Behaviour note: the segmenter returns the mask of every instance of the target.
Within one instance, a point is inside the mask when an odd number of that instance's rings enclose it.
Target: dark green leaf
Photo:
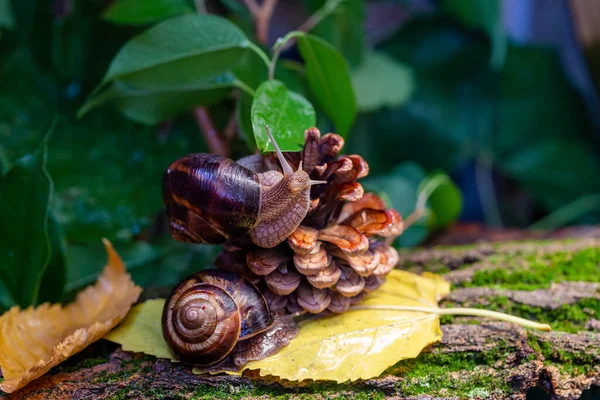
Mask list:
[[[466,34],[449,21],[436,18],[421,18],[408,23],[398,35],[383,46],[384,50],[396,60],[412,67],[416,81],[414,93],[407,102],[400,107],[382,109],[379,113],[362,114],[359,121],[361,126],[351,135],[345,151],[367,153],[373,174],[386,172],[399,160],[413,160],[429,169],[441,168],[450,171],[481,153],[490,151],[495,120],[492,100],[494,95],[494,77],[489,68],[488,55],[485,41]],[[373,132],[378,132],[374,141]]]
[[[175,120],[170,128],[146,127],[123,118],[111,108],[102,108],[81,120],[75,120],[70,114],[62,114],[49,148],[48,169],[55,182],[55,194],[52,199],[52,208],[63,230],[69,244],[77,243],[96,242],[101,238],[128,240],[142,232],[152,223],[154,215],[163,208],[160,185],[163,173],[169,164],[176,159],[192,152],[207,152],[208,148],[191,116],[186,115]],[[0,91],[0,123],[1,141],[10,165],[23,155],[35,150],[48,126],[55,117],[56,111],[51,102],[45,101],[39,93],[26,90],[30,83],[22,75],[2,74],[3,81],[11,82],[10,91]]]
[[[412,69],[406,65],[398,62],[380,52],[372,52],[367,54],[362,64],[352,72],[352,82],[358,105],[359,111],[367,112],[376,110],[385,107],[399,106],[405,103],[411,96],[415,88],[415,79]]]
[[[321,107],[332,120],[339,135],[345,136],[350,129],[356,116],[356,101],[347,63],[338,51],[328,43],[316,37],[309,35],[302,35],[297,38],[300,52],[306,63],[305,70],[307,80],[313,95]]]
[[[8,156],[6,153],[6,151],[2,145],[0,145],[0,177],[2,177],[9,170],[10,166],[10,161]]]
[[[251,115],[253,131],[258,147],[263,151],[274,151],[264,127],[268,125],[282,151],[300,151],[304,142],[304,130],[315,125],[316,118],[313,106],[302,96],[288,90],[282,82],[275,80],[270,80],[260,85],[256,92],[251,109]]]
[[[107,88],[94,97],[89,99],[79,111],[78,115],[83,116],[91,110],[107,102],[112,102],[120,112],[132,120],[149,125],[157,124],[167,120],[182,112],[189,110],[195,106],[212,104],[222,99],[233,85],[233,78],[229,73],[217,79],[213,79],[209,81],[177,87],[165,87],[142,89],[136,88],[124,82],[118,81],[114,82]]]
[[[241,92],[239,97],[236,110],[236,114],[238,126],[243,139],[250,150],[253,151],[256,147],[252,125],[251,112],[253,100],[252,96],[244,92]]]
[[[218,246],[194,246],[181,243],[169,238],[163,242],[157,243],[138,242],[114,243],[115,248],[125,263],[127,271],[131,274],[135,283],[145,288],[159,286],[159,287],[175,285],[188,275],[199,270],[209,268],[219,250]],[[76,292],[96,281],[106,263],[106,252],[100,241],[96,243],[69,246],[67,254],[69,268],[66,288],[68,294],[68,298],[72,298]]]
[[[96,243],[104,236],[111,240],[130,240],[150,226],[154,216],[163,209],[160,183],[165,170],[172,161],[191,152],[202,152],[208,150],[192,119],[180,119],[175,121],[164,137],[158,129],[145,127],[126,120],[110,110],[101,110],[82,120],[75,121],[66,118],[60,123],[51,145],[48,168],[56,182],[53,208],[70,244],[91,242]]]
[[[261,57],[255,52],[248,52],[240,61],[233,70],[233,73],[237,79],[241,81],[254,90],[258,88],[260,84],[267,80],[268,74],[268,69]]]
[[[10,0],[0,0],[0,28],[4,28],[11,29],[15,27],[15,22],[11,7]]]
[[[507,49],[507,38],[502,23],[501,0],[444,0],[443,4],[446,9],[457,17],[465,24],[470,27],[484,30],[489,36],[492,43],[492,53],[490,61],[491,65],[496,68],[501,68],[505,60]]]
[[[232,12],[240,16],[250,18],[251,16],[249,11],[247,7],[241,2],[237,0],[220,0],[221,3]]]
[[[461,192],[451,179],[443,171],[437,171],[428,175],[426,179],[422,181],[419,187],[420,194],[425,190],[432,190],[429,195],[427,203],[429,211],[429,224],[433,230],[446,227],[457,220],[462,210],[463,201]]]
[[[102,16],[104,20],[117,24],[134,25],[142,25],[157,22],[161,20],[181,14],[190,13],[194,11],[188,4],[186,0],[146,0],[142,1],[136,0],[117,0],[110,4],[110,6],[103,12]]]
[[[363,54],[366,47],[365,42],[364,22],[366,17],[365,0],[305,0],[308,12],[312,14],[321,10],[327,9],[327,16],[311,30],[311,33],[321,38],[330,43],[343,54],[344,58],[352,65],[359,65],[363,60]]]
[[[38,303],[48,302],[53,303],[59,302],[62,297],[66,282],[66,275],[67,271],[66,260],[66,244],[61,229],[52,212],[48,212],[48,231],[51,248],[51,257],[48,264],[41,281],[39,295],[39,299]]]
[[[579,133],[588,131],[587,117],[581,100],[565,78],[556,55],[549,50],[540,48],[510,46],[505,65],[501,75],[502,89],[500,107],[501,117],[495,142],[496,165],[502,172],[519,182],[547,209],[555,209],[586,195],[600,192],[600,166],[587,138]]]
[[[101,84],[117,80],[123,81],[140,88],[152,88],[180,86],[199,83],[204,80],[221,74],[233,68],[245,54],[251,44],[242,31],[226,19],[212,15],[202,14],[180,16],[164,21],[135,37],[126,43],[113,60]]]
[[[299,62],[290,60],[278,60],[274,78],[284,83],[289,90],[300,94],[306,97],[308,94],[308,89],[306,85],[305,73],[303,65]]]
[[[527,188],[544,207],[550,210],[558,208],[567,204],[584,195],[600,192],[600,182],[598,178],[600,174],[600,166],[594,153],[590,151],[589,144],[580,138],[547,138],[542,142],[516,149],[498,161],[501,171],[510,176]]]
[[[47,147],[47,139],[42,144],[35,153],[21,158],[0,181],[0,279],[8,291],[4,300],[12,298],[16,304],[25,307],[35,303],[38,297],[40,282],[51,256],[50,241],[48,234],[48,208],[53,189],[53,183],[46,169]],[[14,305],[5,303],[6,307]]]
[[[268,70],[262,59],[254,52],[249,52],[236,67],[233,71],[237,79],[243,82],[249,87],[255,91],[260,85],[260,84],[267,80]],[[256,145],[252,128],[251,115],[251,108],[253,100],[253,96],[244,91],[240,91],[240,96],[236,108],[237,120],[241,136],[250,150],[254,150]]]

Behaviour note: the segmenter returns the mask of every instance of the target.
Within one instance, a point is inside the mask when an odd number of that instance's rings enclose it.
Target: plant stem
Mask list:
[[[268,57],[262,49],[251,42],[248,42],[247,46],[257,54],[263,61],[268,68],[270,62]]]
[[[425,215],[425,208],[421,207],[417,207],[403,222],[403,230],[407,229],[424,215]]]
[[[281,53],[288,43],[289,43],[296,37],[304,35],[304,33],[300,31],[292,31],[287,34],[282,38],[278,39],[273,47],[273,55],[269,65],[268,78],[269,80],[273,80],[274,78],[276,64]]]
[[[224,142],[216,129],[207,109],[204,107],[196,107],[193,111],[194,117],[212,153],[226,157],[230,157],[230,152],[228,147]]]
[[[275,69],[277,61],[281,53],[286,50],[294,44],[297,37],[302,36],[313,28],[321,21],[335,10],[343,0],[328,0],[323,6],[313,14],[296,30],[288,33],[282,38],[278,39],[273,47],[273,55],[269,67],[268,79],[270,80],[274,79]]]
[[[254,98],[255,92],[249,85],[242,81],[237,79],[236,78],[233,82],[233,85],[238,88],[242,90]]]
[[[527,327],[544,331],[550,331],[551,329],[550,325],[536,322],[522,318],[499,312],[489,310],[473,308],[442,308],[410,306],[382,306],[375,305],[371,306],[354,306],[349,309],[352,310],[381,310],[404,311],[408,311],[430,313],[440,315],[452,315],[475,316],[487,317],[516,324]]]
[[[323,6],[314,13],[297,28],[297,31],[305,32],[309,32],[325,18],[331,14],[344,0],[327,0]],[[285,50],[294,43],[290,43],[286,45]]]
[[[476,186],[479,193],[480,200],[482,207],[486,224],[493,227],[502,227],[502,221],[493,180],[492,160],[488,157],[484,156],[477,159],[475,166],[475,176]]]
[[[223,131],[223,135],[227,144],[231,143],[235,136],[236,131],[238,126],[237,121],[236,108],[234,108],[230,115],[229,121],[228,122],[224,130]]]
[[[415,206],[415,210],[404,221],[404,230],[408,229],[412,225],[427,213],[426,205],[428,200],[431,196],[434,191],[442,184],[450,182],[449,178],[445,175],[439,175],[434,178],[428,181],[423,187],[418,189],[418,193],[419,191],[417,202]]]

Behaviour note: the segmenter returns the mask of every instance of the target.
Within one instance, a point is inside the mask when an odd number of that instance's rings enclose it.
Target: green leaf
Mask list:
[[[103,80],[102,85],[115,80],[123,81],[139,88],[166,88],[198,83],[232,69],[246,53],[251,45],[242,31],[226,19],[208,14],[194,14],[176,17],[164,21],[129,40],[114,58]]]
[[[429,210],[429,225],[433,230],[446,227],[457,220],[462,210],[463,201],[461,192],[452,180],[443,171],[434,171],[423,180],[419,186],[419,195],[424,195],[428,198],[427,202]]]
[[[352,72],[352,82],[358,105],[358,110],[364,112],[374,111],[384,107],[390,107],[399,106],[405,103],[411,96],[415,88],[415,78],[412,70],[409,66],[398,62],[380,52],[372,52],[367,54],[363,63]]]
[[[172,161],[191,152],[204,152],[208,150],[192,118],[177,120],[173,123],[166,136],[160,136],[155,128],[148,128],[123,119],[110,110],[101,110],[82,120],[64,119],[54,137],[48,162],[48,169],[56,181],[53,208],[70,244],[91,242],[98,243],[99,238],[105,237],[114,242],[130,240],[150,226],[155,215],[163,210],[160,183],[165,170]]]
[[[236,108],[236,116],[239,129],[243,139],[247,146],[252,152],[256,147],[256,143],[254,137],[251,115],[251,111],[253,102],[253,96],[241,91]]]
[[[510,46],[501,76],[501,101],[497,103],[500,113],[498,130],[495,136],[495,162],[499,170],[521,184],[548,210],[556,209],[586,195],[600,193],[600,163],[584,132],[590,129],[585,109],[580,98],[565,77],[556,55],[548,49],[533,47]]]
[[[240,62],[233,71],[237,79],[243,82],[249,87],[255,91],[260,85],[260,84],[267,80],[268,72],[267,68],[262,59],[254,52],[249,52]],[[236,111],[237,120],[241,136],[250,150],[252,151],[256,148],[256,144],[252,128],[251,115],[251,108],[253,100],[253,96],[244,91],[240,91],[240,96],[237,102]]]
[[[78,116],[81,117],[98,106],[109,102],[113,103],[122,114],[132,120],[149,125],[157,124],[167,120],[182,112],[189,110],[195,106],[214,104],[225,96],[233,86],[233,76],[226,74],[219,78],[196,84],[174,87],[165,87],[142,89],[134,87],[124,82],[118,81],[111,83],[109,87],[87,101],[78,112]]]
[[[598,179],[600,172],[600,165],[594,153],[590,151],[589,144],[584,140],[575,137],[571,139],[548,138],[543,142],[520,148],[516,148],[502,159],[498,160],[500,170],[514,179],[528,189],[545,208],[551,210],[564,206],[574,200],[585,195],[600,192],[600,183]]]
[[[315,125],[316,117],[315,110],[308,100],[296,93],[290,92],[282,82],[275,80],[270,80],[260,85],[255,94],[251,109],[251,116],[253,131],[258,147],[263,151],[274,151],[264,127],[269,127],[282,151],[300,151],[304,142],[304,131]]]
[[[288,89],[306,97],[308,94],[308,89],[306,83],[304,67],[300,62],[289,60],[279,60],[275,72],[274,79],[278,80],[284,83]]]
[[[142,25],[157,22],[161,20],[181,14],[194,12],[186,0],[146,0],[142,1],[136,0],[116,0],[102,13],[102,18],[107,21],[117,24],[132,25]]]
[[[220,0],[220,1],[227,9],[233,13],[241,16],[250,18],[251,16],[250,12],[246,6],[241,2],[237,0]]]
[[[481,29],[485,31],[489,36],[492,43],[492,52],[490,60],[490,64],[497,69],[501,68],[505,61],[507,50],[507,37],[502,24],[501,0],[444,0],[443,5],[450,13],[454,15],[466,25],[472,28]]]
[[[115,248],[123,260],[135,283],[145,288],[152,287],[168,287],[176,284],[193,272],[212,267],[212,262],[220,250],[220,246],[201,246],[184,244],[176,241],[169,237],[157,243],[139,242],[120,242],[114,244]],[[95,282],[105,265],[105,250],[99,242],[69,246],[67,253],[68,264],[66,290],[69,298],[73,298],[77,292],[86,286]]]
[[[39,295],[39,303],[47,302],[54,303],[61,301],[66,282],[66,275],[67,271],[66,260],[66,243],[61,229],[52,212],[48,212],[48,231],[51,248],[51,257],[48,264],[41,281]]]
[[[363,61],[363,55],[366,47],[365,42],[365,37],[364,24],[366,16],[365,0],[304,0],[310,14],[318,13],[322,12],[325,16],[311,31],[311,33],[334,45],[335,48],[342,53],[345,59],[353,66],[358,65]]]
[[[335,48],[326,42],[316,37],[309,35],[302,35],[297,38],[300,52],[306,63],[305,70],[307,80],[313,95],[321,107],[334,123],[338,134],[345,136],[351,128],[356,115],[356,101],[350,78],[349,68],[345,60]]]
[[[10,0],[0,0],[0,28],[13,29],[15,26],[15,22],[10,2]]]
[[[19,159],[8,173],[0,181],[0,279],[7,290],[7,297],[12,298],[17,305],[24,307],[34,304],[38,298],[40,282],[51,256],[50,239],[48,235],[48,208],[53,189],[53,182],[46,169],[47,149],[47,137],[35,153]],[[16,304],[5,304],[8,307]]]

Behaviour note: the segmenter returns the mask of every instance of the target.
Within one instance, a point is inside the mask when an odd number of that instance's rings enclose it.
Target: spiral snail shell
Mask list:
[[[270,132],[266,129],[273,144],[283,171],[268,171],[264,173],[257,173],[229,159],[215,155],[196,153],[176,160],[168,167],[163,177],[162,191],[171,233],[176,240],[191,243],[222,243],[233,237],[238,237],[249,233],[251,240],[260,247],[271,248],[285,240],[299,225],[306,215],[310,206],[310,189],[312,185],[326,183],[322,181],[313,181],[303,169],[301,164],[295,172],[288,164]]]
[[[238,342],[249,338],[270,328],[274,321],[266,301],[259,290],[248,280],[233,272],[214,269],[200,272],[192,275],[176,286],[168,298],[163,309],[162,322],[163,335],[173,352],[182,360],[202,366],[213,364],[223,359],[230,354]]]

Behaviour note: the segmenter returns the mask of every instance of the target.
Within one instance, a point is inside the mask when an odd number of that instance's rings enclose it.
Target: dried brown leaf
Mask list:
[[[11,393],[44,374],[52,368],[102,337],[123,319],[141,292],[141,288],[135,285],[126,271],[123,262],[108,240],[104,239],[104,244],[108,254],[108,262],[95,285],[89,287],[79,293],[75,301],[67,306],[44,304],[36,308],[30,307],[24,310],[14,307],[0,317],[0,367],[5,380],[0,383],[0,390]]]

